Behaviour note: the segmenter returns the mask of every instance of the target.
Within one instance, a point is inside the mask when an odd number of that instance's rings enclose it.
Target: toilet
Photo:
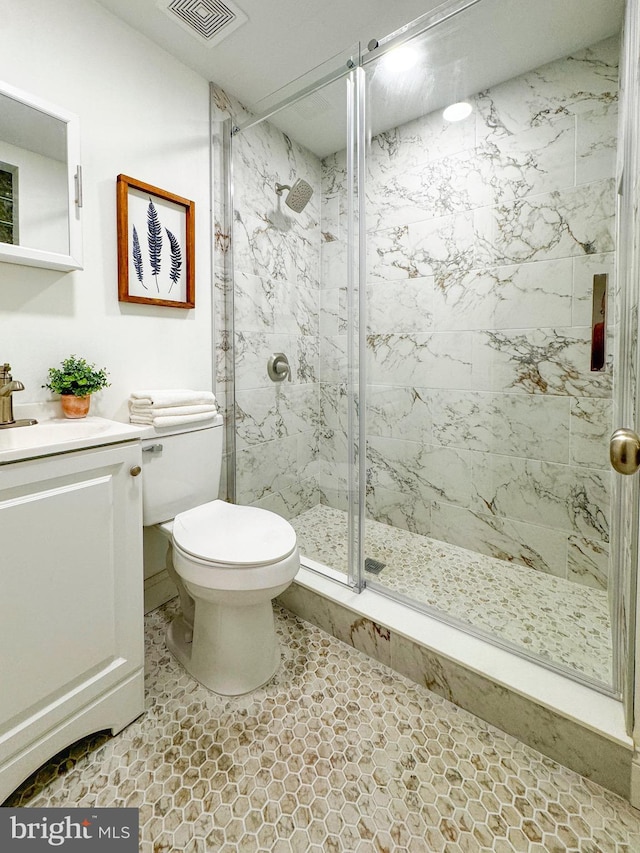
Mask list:
[[[168,539],[167,569],[179,592],[182,612],[171,622],[167,634],[167,647],[189,673],[210,690],[223,695],[242,695],[265,684],[279,668],[280,656],[271,601],[291,584],[300,566],[296,535],[291,525],[275,513],[255,507],[234,505],[217,499],[222,461],[223,418],[219,416],[204,426],[157,430],[149,427],[142,440],[143,476],[143,525],[156,525]]]

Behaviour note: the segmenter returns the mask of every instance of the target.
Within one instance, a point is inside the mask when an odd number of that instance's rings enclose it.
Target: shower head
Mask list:
[[[285,199],[285,203],[296,213],[300,213],[308,203],[313,193],[313,189],[309,183],[302,179],[297,179],[292,186],[276,183],[276,193],[281,196],[284,189],[289,190]]]

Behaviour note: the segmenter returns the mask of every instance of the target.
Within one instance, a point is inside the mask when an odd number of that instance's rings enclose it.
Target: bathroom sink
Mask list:
[[[32,458],[114,443],[139,438],[145,430],[138,427],[98,417],[88,417],[80,420],[54,418],[41,421],[33,425],[0,429],[0,465]]]

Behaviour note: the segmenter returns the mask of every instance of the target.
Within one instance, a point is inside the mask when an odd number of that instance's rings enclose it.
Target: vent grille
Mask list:
[[[246,15],[233,3],[220,0],[169,0],[160,0],[157,5],[175,21],[181,24],[181,26],[208,46],[213,46],[217,44],[239,26],[248,20]]]

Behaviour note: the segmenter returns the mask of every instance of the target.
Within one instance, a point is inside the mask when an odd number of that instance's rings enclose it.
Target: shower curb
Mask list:
[[[303,567],[291,586],[276,600],[288,610],[406,677],[486,721],[561,764],[629,800],[633,751],[633,741],[625,733],[622,703],[616,699],[485,642],[369,590],[358,595],[347,588]]]

